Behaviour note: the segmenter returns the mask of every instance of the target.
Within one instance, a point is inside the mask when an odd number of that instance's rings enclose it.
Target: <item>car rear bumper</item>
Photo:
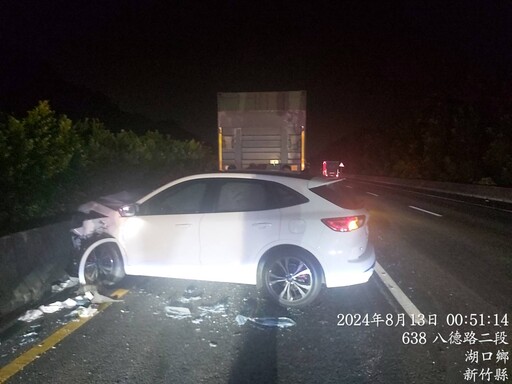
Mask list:
[[[328,288],[348,286],[364,283],[368,281],[373,273],[376,261],[375,252],[374,247],[369,243],[364,253],[359,256],[357,260],[351,261],[338,270],[324,271],[325,279],[325,283]]]

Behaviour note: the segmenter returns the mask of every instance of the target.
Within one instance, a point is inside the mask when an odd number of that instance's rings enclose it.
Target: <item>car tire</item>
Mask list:
[[[298,307],[308,305],[314,301],[321,291],[322,285],[320,268],[315,260],[304,252],[297,251],[291,252],[287,250],[268,259],[263,268],[261,276],[265,291],[269,297],[281,305],[287,307]]]
[[[122,257],[118,246],[112,242],[108,242],[96,246],[89,254],[85,262],[84,271],[84,276],[87,284],[95,285],[112,286],[116,284],[123,279],[125,275]]]

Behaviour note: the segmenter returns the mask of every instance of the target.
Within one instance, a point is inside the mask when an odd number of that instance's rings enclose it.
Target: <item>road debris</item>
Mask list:
[[[200,311],[200,316],[202,317],[207,316],[211,314],[223,314],[225,313],[227,308],[226,304],[222,303],[218,303],[213,305],[207,306],[198,306],[198,310]]]
[[[69,316],[84,318],[91,317],[95,315],[98,311],[98,309],[92,306],[88,307],[86,307],[80,306],[69,314]]]
[[[44,313],[39,309],[33,309],[25,311],[25,314],[19,317],[18,320],[26,322],[31,322],[38,319],[42,317]]]
[[[52,286],[51,291],[52,289],[52,293],[57,293],[69,288],[76,286],[79,282],[78,278],[74,277],[68,277],[68,278],[61,282],[55,282]]]
[[[296,325],[295,321],[289,318],[285,317],[258,317],[254,318],[241,315],[237,315],[235,320],[239,326],[241,326],[248,322],[252,323],[259,326],[268,327],[286,328],[291,327]]]
[[[187,318],[192,316],[189,308],[185,307],[166,306],[165,309],[165,315],[168,317],[176,319],[182,319]]]

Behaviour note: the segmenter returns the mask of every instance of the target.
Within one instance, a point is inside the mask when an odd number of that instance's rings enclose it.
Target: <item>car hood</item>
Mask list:
[[[104,215],[107,216],[113,212],[115,212],[120,208],[125,205],[134,203],[142,197],[144,193],[140,191],[123,191],[115,194],[100,197],[96,201],[92,201],[84,204],[79,207],[79,211],[86,213],[88,213],[91,211],[95,211]]]

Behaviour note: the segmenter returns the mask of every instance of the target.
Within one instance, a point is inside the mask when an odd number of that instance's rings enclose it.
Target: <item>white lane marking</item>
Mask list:
[[[443,215],[439,214],[426,210],[413,206],[410,205],[409,207],[416,210],[433,215],[439,217],[443,217],[441,216]]]
[[[473,202],[463,201],[458,199],[435,195],[428,193],[408,190],[404,190],[396,187],[392,187],[385,185],[380,184],[379,187],[390,189],[394,191],[398,191],[405,192],[413,194],[421,195],[444,200],[455,202],[461,204],[471,205],[485,208],[495,210],[507,212],[512,214],[512,210],[507,209],[503,208],[494,207],[486,205]],[[469,195],[465,194],[462,194],[461,197],[474,197],[479,198],[483,200],[489,200],[484,197],[474,196]],[[448,192],[446,191],[438,190],[441,192]],[[499,200],[491,200],[494,201],[501,201]],[[371,183],[366,182],[370,185]]]
[[[413,321],[419,319],[424,318],[421,312],[412,302],[383,268],[378,262],[376,262],[375,269],[377,275],[386,286],[398,302]]]
[[[365,193],[373,196],[378,197],[379,195],[374,193],[368,192]]]

